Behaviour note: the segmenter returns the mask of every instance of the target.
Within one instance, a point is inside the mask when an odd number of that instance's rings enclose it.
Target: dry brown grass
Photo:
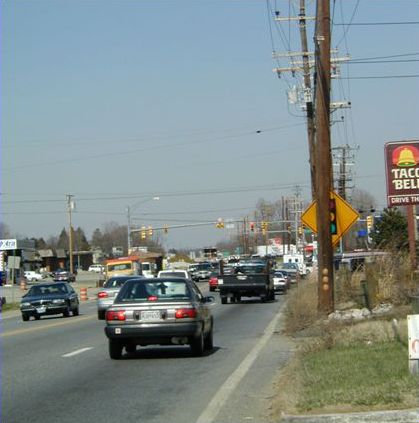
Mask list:
[[[318,320],[317,305],[317,280],[316,275],[312,274],[307,279],[303,279],[298,284],[298,286],[289,293],[285,314],[285,332],[288,334],[293,334],[306,328],[309,327]]]
[[[298,286],[290,291],[284,314],[284,332],[299,340],[299,350],[287,366],[279,371],[277,378],[275,399],[272,403],[272,420],[277,421],[282,413],[289,414],[298,414],[298,401],[303,391],[305,382],[304,357],[307,353],[357,345],[373,345],[390,343],[396,340],[402,344],[407,346],[407,330],[406,315],[412,313],[411,300],[412,293],[417,295],[417,275],[411,274],[409,257],[397,253],[390,259],[380,260],[373,264],[366,265],[364,269],[354,273],[344,272],[335,274],[335,299],[336,309],[360,308],[365,306],[360,287],[362,280],[368,280],[368,291],[372,306],[381,303],[391,303],[394,307],[391,313],[384,316],[363,321],[337,322],[328,320],[317,312],[317,275],[313,274],[307,279],[300,282]],[[404,392],[403,404],[418,404],[414,395],[409,399],[410,392]],[[342,405],[341,410],[347,407],[346,411],[362,411],[362,406]],[[334,411],[325,407],[323,412]],[[391,321],[397,318],[397,326]]]

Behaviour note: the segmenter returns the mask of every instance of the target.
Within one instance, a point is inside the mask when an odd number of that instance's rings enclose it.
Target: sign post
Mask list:
[[[416,232],[415,205],[419,203],[419,140],[409,140],[411,141],[391,142],[385,144],[386,183],[387,185],[387,199],[388,207],[403,206],[407,207],[408,230],[409,242],[409,249],[412,269],[416,269],[417,266],[415,245],[416,241]]]

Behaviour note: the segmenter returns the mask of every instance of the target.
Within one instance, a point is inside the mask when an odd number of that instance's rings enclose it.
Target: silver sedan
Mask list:
[[[155,279],[144,279],[128,280],[121,289],[113,304],[106,312],[106,322],[105,333],[109,341],[109,354],[112,359],[120,359],[124,348],[127,353],[134,353],[138,345],[142,346],[151,345],[190,345],[193,354],[198,356],[213,348],[213,317],[209,306],[215,301],[213,296],[204,297],[194,282],[185,278],[157,278]]]

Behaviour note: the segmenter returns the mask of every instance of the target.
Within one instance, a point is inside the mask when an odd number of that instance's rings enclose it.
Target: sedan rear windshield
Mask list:
[[[52,285],[40,285],[32,287],[31,288],[28,292],[27,296],[38,296],[47,295],[66,294],[67,292],[66,286],[63,284],[56,284]]]
[[[237,266],[235,270],[235,273],[252,274],[266,273],[266,267],[263,265],[244,265],[240,266]]]
[[[103,284],[104,288],[116,288],[120,287],[126,282],[128,278],[110,278]]]
[[[117,297],[116,302],[147,301],[153,300],[154,301],[181,300],[190,299],[191,295],[187,284],[183,281],[176,280],[154,281],[145,280],[143,281],[127,282],[123,287]]]
[[[161,272],[160,277],[185,277],[185,273],[183,272]]]

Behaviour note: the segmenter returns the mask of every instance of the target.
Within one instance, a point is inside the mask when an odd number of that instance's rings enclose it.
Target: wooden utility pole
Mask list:
[[[334,309],[333,270],[333,250],[331,241],[330,220],[330,192],[332,188],[330,124],[330,92],[331,88],[330,75],[330,5],[329,0],[317,0],[316,13],[317,26],[314,41],[315,45],[316,79],[315,117],[316,125],[316,167],[316,189],[317,211],[318,243],[318,311],[322,313],[331,313]]]
[[[309,159],[311,178],[312,199],[314,200],[316,196],[315,183],[315,134],[314,111],[312,97],[312,92],[309,53],[308,49],[306,25],[306,17],[305,0],[300,0],[299,26],[302,52],[304,83],[304,95],[306,102],[307,129],[309,149]]]

